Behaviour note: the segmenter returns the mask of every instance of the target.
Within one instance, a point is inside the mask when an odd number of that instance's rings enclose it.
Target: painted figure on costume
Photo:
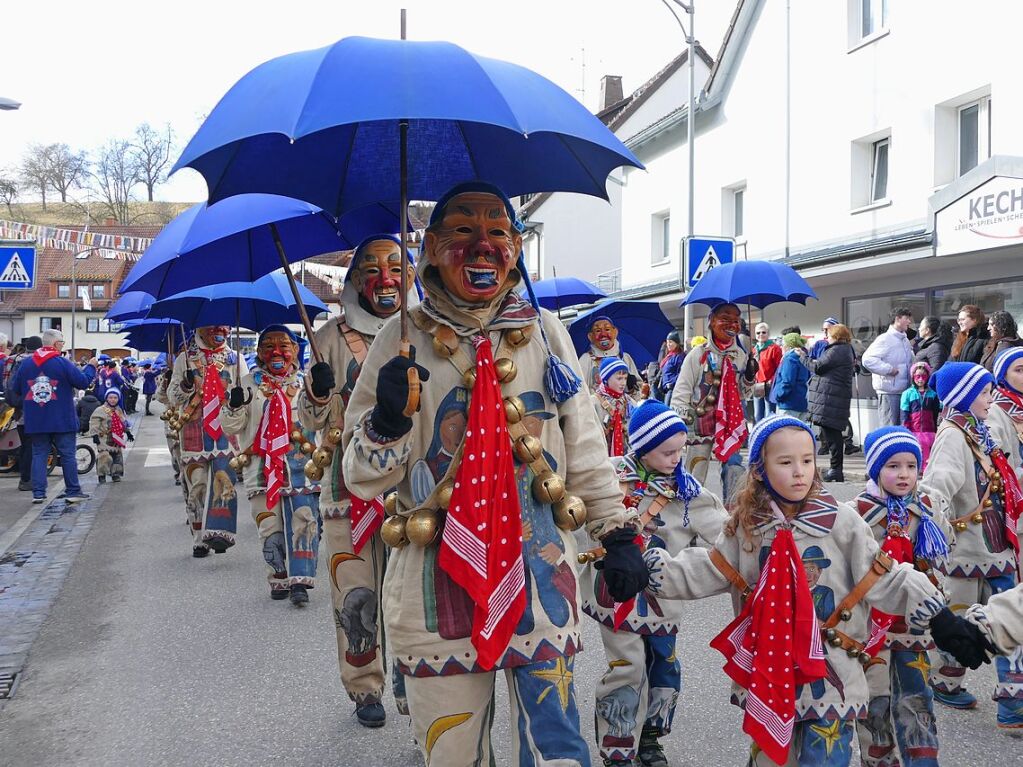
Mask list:
[[[179,440],[186,499],[186,512],[193,531],[193,557],[204,558],[211,549],[221,554],[234,545],[237,522],[236,474],[229,464],[236,452],[236,447],[224,432],[220,421],[221,409],[227,398],[227,393],[247,372],[247,366],[227,344],[229,328],[225,326],[199,327],[183,352],[177,356],[168,390],[168,400],[178,413]]]
[[[307,478],[304,471],[309,447],[316,436],[312,430],[303,430],[298,422],[296,399],[306,380],[300,369],[300,342],[285,325],[272,325],[264,329],[258,338],[256,367],[231,389],[228,405],[221,411],[221,420],[226,433],[238,435],[243,451],[232,460],[232,468],[243,473],[245,487],[262,545],[262,554],[267,566],[271,600],[281,600],[288,597],[295,606],[304,606],[308,601],[307,590],[314,587],[320,535],[319,484]]]
[[[583,379],[592,392],[600,385],[600,364],[605,357],[617,357],[626,364],[628,375],[639,378],[638,369],[631,355],[623,351],[618,340],[619,330],[610,317],[599,315],[590,319],[590,324],[587,337],[590,342],[590,349],[578,358],[583,375]]]
[[[342,314],[317,331],[314,339],[325,360],[309,369],[311,385],[298,393],[298,413],[304,426],[319,433],[319,449],[313,456],[322,455],[320,506],[329,572],[341,683],[356,706],[357,720],[367,728],[385,724],[385,713],[381,701],[385,685],[384,657],[381,648],[381,624],[377,611],[384,572],[385,552],[378,530],[383,518],[383,498],[366,501],[351,497],[342,474],[342,451],[338,448],[345,411],[374,337],[410,296],[400,296],[402,258],[399,240],[392,235],[381,234],[368,237],[355,250],[341,294]],[[394,673],[392,687],[399,713],[407,713],[402,676]],[[410,286],[413,278],[412,266],[406,266]]]
[[[108,476],[115,482],[120,482],[124,471],[123,452],[129,441],[134,441],[134,436],[128,426],[127,415],[121,405],[121,392],[115,388],[107,388],[102,404],[93,411],[89,424],[89,434],[97,448],[97,467],[98,481],[103,484]]]
[[[401,330],[396,320],[389,323],[375,340],[349,403],[345,421],[344,476],[352,492],[369,499],[397,484],[397,499],[381,531],[391,549],[382,609],[389,643],[405,679],[414,732],[427,766],[489,762],[493,693],[498,669],[506,676],[512,705],[512,763],[589,764],[588,748],[579,733],[579,711],[573,691],[574,657],[579,641],[578,600],[571,563],[577,548],[570,531],[581,523],[585,507],[588,529],[608,547],[605,576],[619,598],[633,597],[645,584],[633,527],[625,527],[635,514],[624,509],[591,402],[570,380],[579,374],[566,329],[548,312],[540,312],[518,295],[525,276],[516,262],[522,243],[510,202],[500,191],[482,183],[454,188],[438,202],[426,233],[418,269],[426,296],[410,313],[409,339],[416,352],[411,358],[395,357]],[[418,413],[407,417],[408,372],[414,363],[422,384]]]

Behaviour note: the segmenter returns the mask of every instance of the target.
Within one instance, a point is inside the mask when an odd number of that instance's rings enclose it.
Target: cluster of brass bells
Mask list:
[[[393,548],[400,548],[412,543],[421,547],[429,546],[437,540],[441,528],[437,511],[426,509],[420,510],[407,517],[398,514],[396,492],[392,492],[384,499],[386,517],[381,527],[381,537],[385,544]]]
[[[160,418],[168,423],[172,430],[176,432],[180,431],[184,424],[184,421],[179,410],[175,407],[169,405],[161,415]]]
[[[850,644],[846,649],[847,655],[851,658],[855,658],[863,665],[869,664],[871,660],[870,655],[855,644]],[[843,638],[835,628],[830,628],[824,631],[825,639],[829,645],[837,649],[843,646]],[[842,619],[847,621],[847,618]]]
[[[957,532],[965,532],[968,528],[968,524],[966,520],[961,519],[954,522],[954,527]],[[971,516],[969,521],[974,524],[982,524],[984,520],[983,513],[978,511]],[[989,508],[993,503],[989,500],[985,500],[984,505],[985,508]]]
[[[342,437],[342,431],[340,427],[334,426],[327,429],[324,433],[323,444],[318,448],[306,440],[300,429],[294,429],[291,436],[293,441],[299,448],[302,453],[311,457],[306,464],[304,468],[304,474],[310,481],[317,482],[322,480],[326,468],[332,463],[334,453]]]
[[[229,467],[233,470],[238,472],[250,465],[252,459],[251,453],[247,450],[234,456],[229,461]]]

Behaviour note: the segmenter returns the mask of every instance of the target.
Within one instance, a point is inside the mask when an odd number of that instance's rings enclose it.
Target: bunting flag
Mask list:
[[[137,261],[154,240],[150,238],[86,231],[17,222],[0,219],[0,239],[21,240],[34,241],[37,246],[73,251],[85,248],[95,248],[104,258]]]

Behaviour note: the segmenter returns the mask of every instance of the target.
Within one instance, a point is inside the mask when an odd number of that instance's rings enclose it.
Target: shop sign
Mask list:
[[[953,255],[1019,244],[1023,244],[1023,179],[999,176],[991,179],[936,213],[936,256]]]

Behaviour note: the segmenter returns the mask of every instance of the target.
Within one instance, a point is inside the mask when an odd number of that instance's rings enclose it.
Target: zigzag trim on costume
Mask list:
[[[936,569],[948,577],[971,578],[989,578],[1016,573],[1015,564],[1010,560],[1001,565],[993,564],[988,565],[970,564],[956,564],[951,570],[947,569],[948,565],[939,563]]]
[[[599,623],[613,630],[647,636],[663,637],[677,634],[680,629],[680,621],[676,622],[661,623],[653,627],[644,623],[635,623],[627,618],[615,630],[613,614],[601,615],[595,609],[584,604],[581,611]]]
[[[450,656],[445,660],[428,663],[424,658],[410,666],[408,662],[411,656],[394,659],[400,673],[419,678],[427,678],[441,676],[450,676],[459,674],[488,672],[501,668],[511,668],[550,660],[560,657],[568,657],[582,650],[582,643],[578,636],[570,634],[566,638],[565,648],[560,650],[547,639],[541,640],[531,657],[512,649],[507,650],[500,662],[495,665],[494,669],[484,669],[475,660],[470,667]]]
[[[865,719],[867,715],[867,707],[866,703],[858,705],[844,705],[839,708],[832,704],[816,703],[808,705],[803,712],[798,711],[803,705],[797,699],[796,706],[796,722],[819,719],[838,720],[844,720]],[[745,696],[733,692],[730,698],[731,703],[740,708],[745,709]]]

